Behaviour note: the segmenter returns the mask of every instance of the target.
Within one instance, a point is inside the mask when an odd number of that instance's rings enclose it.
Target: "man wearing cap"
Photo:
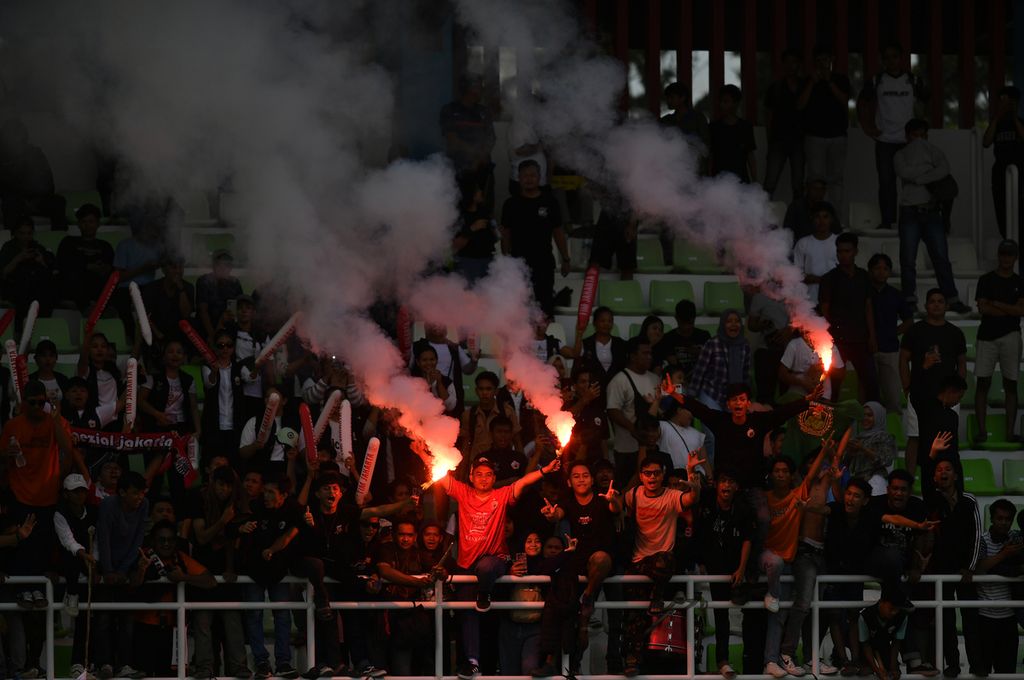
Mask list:
[[[60,553],[61,571],[65,579],[66,591],[64,598],[65,611],[72,617],[77,616],[80,596],[86,585],[79,583],[80,576],[91,575],[97,569],[98,551],[95,541],[90,539],[90,532],[94,530],[96,519],[96,509],[87,503],[89,484],[81,474],[73,473],[64,478],[62,500],[54,516],[55,531],[63,549]],[[82,672],[85,666],[75,667],[84,663],[85,651],[85,625],[76,625],[71,658],[72,674],[77,678]]]
[[[145,285],[141,290],[146,310],[150,318],[154,334],[158,340],[180,337],[181,333],[178,324],[180,320],[189,320],[193,312],[193,301],[195,297],[195,287],[183,279],[184,259],[179,256],[166,253],[161,259],[162,278]]]
[[[4,445],[8,482],[14,498],[10,511],[11,519],[16,523],[23,521],[29,514],[34,514],[40,527],[18,545],[8,567],[11,575],[37,575],[45,571],[54,541],[53,516],[60,489],[61,455],[66,462],[71,460],[73,450],[68,425],[57,410],[47,413],[46,387],[40,382],[33,379],[25,387],[21,414],[7,422],[0,435]],[[27,595],[32,607],[46,607],[46,600],[41,590],[25,591],[19,597],[19,603],[25,606]]]
[[[212,338],[214,331],[220,323],[224,314],[228,309],[228,301],[236,299],[244,293],[238,278],[232,276],[233,256],[226,250],[218,250],[213,253],[212,271],[201,276],[196,282],[196,296],[197,314],[203,336]]]
[[[1020,324],[1024,311],[1024,280],[1014,271],[1019,252],[1016,241],[1006,239],[999,244],[996,269],[981,276],[977,284],[976,297],[978,309],[982,316],[977,335],[977,353],[975,364],[977,387],[974,406],[977,423],[975,442],[982,443],[987,439],[986,417],[987,413],[987,400],[996,364],[1000,366],[1005,397],[1005,434],[1008,441],[1019,439],[1014,432],[1018,407],[1017,384],[1022,346]]]
[[[543,476],[560,468],[560,461],[557,457],[538,470],[534,470],[508,486],[495,489],[496,474],[494,462],[484,456],[478,456],[471,465],[470,485],[457,481],[450,472],[437,483],[440,489],[458,503],[457,511],[459,529],[456,561],[457,573],[476,575],[478,582],[476,588],[471,584],[460,584],[458,595],[463,600],[476,589],[475,611],[467,610],[460,612],[461,625],[465,663],[460,666],[458,674],[462,680],[471,680],[479,675],[480,643],[479,612],[488,611],[491,605],[491,593],[495,581],[507,572],[509,551],[505,539],[505,525],[509,507],[517,501],[524,489],[540,480]]]

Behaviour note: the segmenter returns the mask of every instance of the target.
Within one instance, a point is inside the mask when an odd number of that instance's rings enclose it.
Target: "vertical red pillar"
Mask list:
[[[744,37],[741,58],[742,89],[744,94],[745,110],[745,116],[752,124],[757,125],[759,100],[758,91],[757,62],[757,0],[745,0],[743,25]]]
[[[616,58],[621,61],[624,72],[624,90],[620,99],[619,109],[624,113],[628,112],[630,99],[628,82],[629,74],[629,56],[628,52],[629,42],[629,5],[628,0],[616,0],[615,27],[614,49]]]
[[[775,79],[782,78],[782,52],[788,48],[788,23],[787,0],[774,0],[772,22],[773,33],[772,38],[772,72]]]
[[[909,72],[910,67],[910,57],[912,49],[911,8],[911,4],[910,0],[899,0],[898,9],[898,39],[903,50],[903,68]]]
[[[645,86],[648,109],[656,116],[660,115],[661,87],[661,51],[660,47],[661,29],[661,0],[648,0],[647,31],[647,43],[645,53]]]
[[[993,0],[990,4],[990,50],[989,81],[988,85],[990,102],[994,101],[995,94],[1005,83],[1006,61],[1006,6],[1004,0]],[[1024,18],[1017,18],[1018,22]]]
[[[930,125],[934,128],[941,128],[943,124],[944,100],[943,55],[943,35],[942,10],[943,0],[930,0],[929,14],[930,24],[929,57],[928,55],[929,95],[928,101]]]
[[[866,77],[872,77],[879,72],[879,7],[878,0],[865,0],[865,20],[864,61]]]
[[[960,90],[959,103],[959,128],[968,129],[974,127],[976,90],[975,81],[975,53],[976,49],[975,26],[975,0],[961,0],[960,5],[961,9],[960,26],[961,42],[959,60]]]
[[[835,66],[836,71],[847,75],[849,71],[848,21],[848,0],[834,0],[834,22]]]
[[[692,88],[693,77],[692,72],[693,50],[693,0],[680,0],[680,17],[678,30],[677,65],[677,80]],[[691,95],[691,106],[693,104]]]
[[[717,93],[724,83],[724,47],[725,29],[724,2],[712,2],[712,30],[709,57],[709,84],[711,100],[717,102]],[[712,105],[712,116],[717,115],[717,104]]]
[[[811,72],[813,68],[813,50],[817,41],[816,29],[817,25],[816,8],[816,0],[804,0],[803,5],[803,43],[805,66],[807,72]]]

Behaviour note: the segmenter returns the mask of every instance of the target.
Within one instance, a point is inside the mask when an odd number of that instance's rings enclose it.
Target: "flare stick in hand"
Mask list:
[[[39,301],[33,300],[28,309],[18,348],[18,354],[26,354],[29,347],[35,323],[38,317],[39,309]]]
[[[358,484],[356,494],[356,501],[357,505],[361,505],[369,491],[370,484],[374,471],[377,455],[379,450],[380,442],[378,438],[374,437],[369,440]]]
[[[281,398],[277,392],[273,392],[267,399],[267,402],[256,441],[261,447],[266,444]]]
[[[152,331],[142,298],[140,289],[137,283],[133,281],[129,285],[129,291],[131,299],[137,318],[141,335],[147,345],[152,345]]]
[[[285,323],[271,339],[269,343],[260,351],[255,361],[257,367],[261,366],[268,360],[280,349],[295,330],[301,312],[295,312]]]

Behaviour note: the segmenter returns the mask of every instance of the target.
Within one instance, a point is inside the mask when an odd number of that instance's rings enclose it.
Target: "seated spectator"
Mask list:
[[[430,393],[443,404],[446,414],[453,414],[459,397],[452,385],[451,379],[440,373],[437,368],[438,362],[438,353],[431,344],[416,344],[414,351],[414,364],[410,372],[412,376],[421,378],[427,383]]]
[[[532,470],[528,460],[522,449],[517,447],[514,432],[514,423],[509,417],[499,414],[490,420],[488,426],[490,434],[490,447],[479,454],[494,462],[496,479],[495,488],[513,483]]]
[[[456,234],[453,239],[452,248],[455,263],[454,270],[465,278],[468,283],[472,284],[485,276],[494,257],[495,244],[499,241],[497,225],[490,210],[485,207],[485,198],[483,190],[473,179],[465,179],[460,183],[461,197],[459,209],[460,214]]]
[[[215,329],[222,324],[222,319],[229,306],[229,300],[236,300],[243,295],[243,289],[238,279],[232,275],[233,256],[227,250],[218,250],[213,253],[212,271],[199,277],[195,286],[196,316],[199,327],[205,338],[212,338]]]
[[[793,258],[794,265],[804,273],[804,281],[808,286],[808,296],[813,303],[819,300],[819,284],[823,276],[836,266],[836,235],[833,231],[832,213],[827,203],[819,203],[812,207],[812,213],[814,224],[812,234],[802,238],[794,245]]]
[[[996,364],[1000,367],[1005,398],[1006,441],[1017,441],[1020,437],[1015,433],[1018,403],[1018,378],[1020,369],[1021,345],[1020,321],[1024,313],[1024,282],[1014,270],[1018,254],[1018,244],[1012,240],[1003,240],[998,247],[998,264],[995,270],[979,278],[976,296],[979,311],[982,317],[977,336],[977,357],[975,361],[977,388],[974,404],[977,425],[975,443],[984,443],[987,438],[986,419],[989,393]]]
[[[57,278],[55,257],[34,239],[34,225],[31,218],[21,218],[14,222],[12,238],[0,248],[0,284],[4,297],[13,303],[16,311],[16,320],[15,325],[19,328],[32,301],[38,301],[40,305],[39,316],[50,316],[56,300]]]
[[[477,370],[480,353],[479,347],[471,352],[459,344],[447,339],[447,327],[430,324],[425,324],[424,329],[425,337],[414,342],[413,351],[414,355],[418,345],[428,344],[433,347],[437,355],[437,370],[450,381],[457,396],[454,417],[460,417],[464,409],[465,399],[463,391],[463,375],[472,374]]]
[[[151,549],[144,550],[134,571],[132,583],[135,588],[139,588],[145,600],[175,601],[176,586],[142,585],[148,582],[166,579],[173,584],[183,583],[192,588],[211,590],[217,586],[215,577],[208,569],[179,548],[176,526],[172,522],[164,520],[156,523],[150,532]],[[143,611],[135,613],[133,636],[136,665],[141,672],[158,677],[172,675],[171,665],[178,660],[173,655],[175,627],[175,613],[170,611]]]
[[[700,354],[702,346],[711,338],[710,333],[695,326],[696,308],[693,302],[688,300],[680,300],[675,307],[676,328],[665,332],[662,338],[653,348],[652,358],[655,363],[669,367],[681,367],[687,382]]]
[[[870,485],[871,491],[870,496],[878,496],[886,494],[888,468],[894,464],[898,452],[895,438],[887,429],[886,411],[879,402],[871,401],[864,405],[862,418],[858,424],[854,436],[848,441],[844,463],[851,477],[862,479]]]
[[[753,126],[750,122],[737,116],[742,96],[740,89],[734,85],[730,84],[721,87],[718,93],[718,109],[722,115],[710,124],[710,174],[714,176],[724,173],[730,173],[738,178],[741,183],[749,183],[758,179],[755,154],[756,148]]]
[[[513,405],[507,402],[499,404],[496,399],[499,382],[497,375],[490,371],[484,371],[475,376],[475,381],[478,404],[463,412],[461,417],[460,436],[460,448],[467,464],[472,462],[474,458],[492,447],[492,435],[491,424],[497,417],[504,417],[512,423],[513,440],[519,451],[523,451],[522,441],[518,438],[519,430],[517,413]]]
[[[643,319],[638,335],[648,341],[652,349],[652,361],[651,370],[660,374],[662,368],[662,364],[654,360],[653,354],[653,350],[661,341],[665,335],[664,323],[659,316],[649,315]]]
[[[43,383],[46,388],[47,401],[52,405],[59,406],[64,396],[64,392],[67,388],[69,377],[54,370],[59,356],[55,343],[48,339],[43,339],[37,343],[34,354],[37,370],[29,375],[29,380],[38,380]]]
[[[819,176],[809,176],[804,184],[803,193],[789,204],[784,218],[783,227],[792,233],[794,243],[814,232],[815,216],[814,210],[816,205],[823,204],[827,206],[830,214],[833,233],[838,234],[841,230],[841,223],[834,206],[826,201],[827,185],[825,179]]]
[[[544,315],[533,326],[534,333],[532,350],[534,355],[540,360],[550,364],[555,357],[562,357],[571,358],[574,350],[568,346],[563,346],[560,340],[547,332],[553,319],[550,315]]]
[[[751,354],[749,344],[743,334],[743,324],[741,315],[737,310],[729,309],[723,312],[719,320],[719,328],[716,336],[703,345],[694,370],[686,387],[687,393],[709,407],[721,411],[725,403],[727,385],[748,382],[751,368]]]
[[[40,216],[48,218],[52,230],[67,231],[66,200],[56,193],[53,175],[48,159],[41,148],[31,144],[26,126],[19,119],[9,119],[0,128],[0,209],[3,213],[5,229],[14,230],[18,219],[23,216]]]
[[[180,320],[191,321],[195,296],[195,287],[183,278],[184,266],[184,259],[166,253],[161,259],[162,278],[145,285],[141,290],[142,295],[155,340],[160,343],[172,339],[183,339],[183,335],[179,327]]]
[[[100,208],[92,204],[83,204],[76,212],[80,235],[68,235],[62,239],[56,253],[56,261],[60,276],[58,299],[62,300],[72,300],[81,313],[87,314],[91,305],[96,301],[113,269],[114,250],[109,242],[96,238],[101,216]]]
[[[708,175],[709,153],[711,146],[711,136],[708,122],[703,113],[693,108],[691,104],[692,95],[689,85],[685,83],[673,82],[664,89],[664,102],[671,113],[661,116],[660,125],[679,129],[698,162],[699,175]]]

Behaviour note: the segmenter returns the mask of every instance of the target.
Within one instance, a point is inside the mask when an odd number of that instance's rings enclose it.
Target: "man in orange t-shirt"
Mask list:
[[[15,575],[39,575],[47,570],[49,553],[56,541],[53,518],[59,494],[62,473],[61,454],[66,462],[71,460],[72,446],[67,422],[60,415],[59,409],[46,413],[47,398],[45,384],[33,379],[25,387],[20,414],[8,421],[0,434],[6,453],[4,460],[9,484],[15,500],[11,508],[12,519],[17,523],[23,522],[28,515],[34,514],[38,525],[35,531],[18,545],[10,564],[10,574]],[[32,590],[20,593],[15,601],[22,607],[45,607],[47,602],[40,586]]]

